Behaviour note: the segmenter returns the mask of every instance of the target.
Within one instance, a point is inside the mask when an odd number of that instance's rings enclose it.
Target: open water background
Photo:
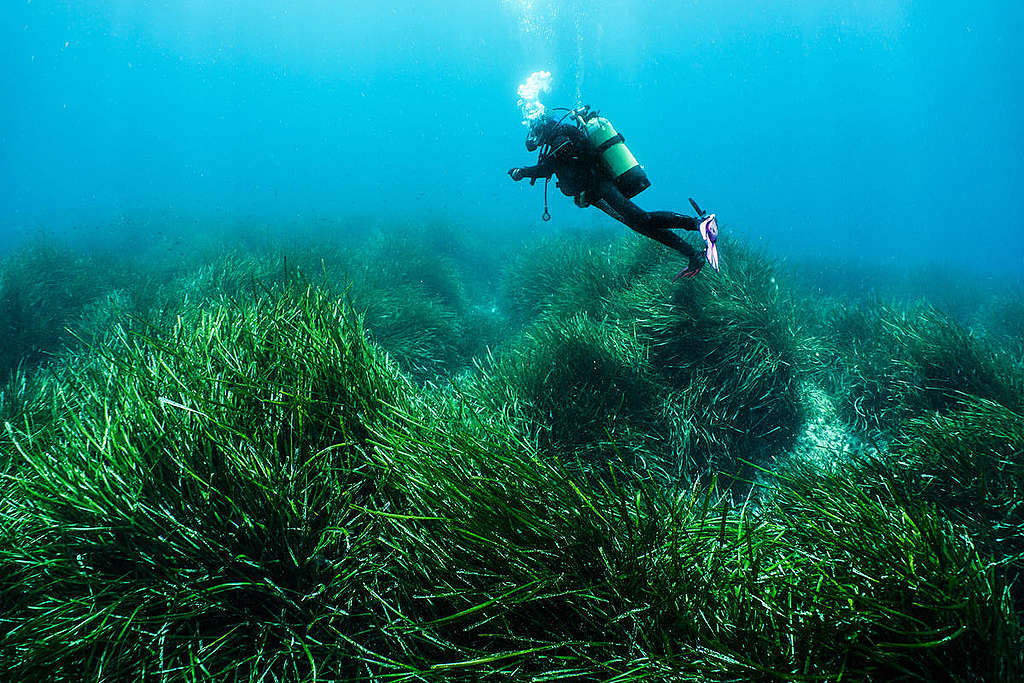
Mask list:
[[[556,0],[338,1],[201,0],[73,2],[10,0],[0,30],[0,250],[42,231],[116,244],[126,224],[135,236],[245,224],[267,231],[449,220],[487,239],[497,233],[606,225],[608,218],[554,195],[552,224],[541,224],[541,189],[511,184],[504,171],[532,160],[524,149],[515,87],[536,69],[552,71],[555,89],[543,99],[549,107],[588,102],[610,117],[646,168],[654,186],[636,200],[646,208],[686,210],[689,195],[720,215],[722,229],[782,256],[893,266],[922,265],[1019,277],[1024,270],[1024,116],[1019,31],[1024,15],[1019,3],[886,0],[654,0],[647,2]]]

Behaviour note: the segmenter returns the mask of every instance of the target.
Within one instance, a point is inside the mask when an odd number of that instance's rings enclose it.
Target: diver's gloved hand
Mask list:
[[[521,168],[515,167],[516,168],[509,169],[508,173],[513,181],[519,181],[523,179],[523,172]]]

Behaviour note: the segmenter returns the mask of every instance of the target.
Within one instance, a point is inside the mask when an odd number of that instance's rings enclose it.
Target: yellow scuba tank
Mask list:
[[[598,155],[619,189],[626,198],[632,198],[650,186],[650,182],[642,167],[624,143],[623,135],[618,134],[608,119],[595,115],[584,123],[585,132],[594,152]]]

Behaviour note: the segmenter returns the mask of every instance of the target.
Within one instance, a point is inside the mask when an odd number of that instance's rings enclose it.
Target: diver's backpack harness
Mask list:
[[[555,111],[565,111],[563,115],[555,124],[554,129],[570,117],[587,142],[591,154],[600,159],[603,166],[624,196],[629,199],[637,195],[650,186],[650,182],[643,168],[625,144],[624,136],[618,133],[607,118],[600,116],[598,110],[592,110],[587,104],[573,109],[556,108]],[[553,149],[549,141],[540,146],[538,156],[538,165],[557,153],[568,141]],[[542,219],[547,222],[551,217],[548,208],[548,189],[549,177],[545,180],[544,209]],[[536,177],[530,183],[536,182]]]

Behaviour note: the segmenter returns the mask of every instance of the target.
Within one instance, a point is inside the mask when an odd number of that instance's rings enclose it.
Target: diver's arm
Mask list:
[[[551,176],[554,171],[554,164],[550,158],[546,158],[538,164],[521,169],[523,176],[529,178],[546,178]]]
[[[552,174],[556,172],[556,167],[559,162],[571,162],[578,157],[582,148],[580,135],[576,129],[568,126],[562,126],[565,130],[551,142],[550,149],[547,153],[543,155],[538,164],[533,166],[510,169],[509,174],[515,180],[526,178],[536,179],[541,178],[550,178]]]
[[[529,178],[533,179],[542,178],[549,178],[554,172],[554,164],[551,158],[547,157],[539,163],[533,166],[523,167],[517,167],[509,170],[509,174],[513,180],[520,180],[523,178]]]

